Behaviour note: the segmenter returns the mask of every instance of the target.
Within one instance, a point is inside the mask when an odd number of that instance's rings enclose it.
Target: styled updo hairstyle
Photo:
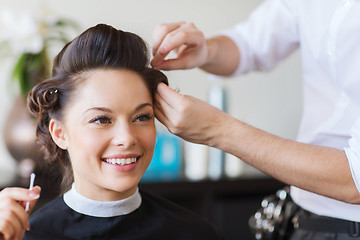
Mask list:
[[[168,84],[167,77],[161,72],[149,67],[149,52],[146,43],[138,36],[132,33],[118,30],[108,25],[103,24],[99,24],[88,29],[66,45],[55,58],[51,78],[39,83],[29,92],[27,101],[29,110],[37,119],[37,125],[36,134],[38,143],[42,146],[44,152],[44,156],[47,163],[55,163],[61,165],[62,182],[61,187],[63,192],[68,189],[73,180],[73,175],[68,152],[58,147],[52,139],[49,130],[49,123],[52,118],[62,121],[65,107],[71,99],[74,92],[82,81],[86,79],[86,74],[90,73],[95,70],[103,69],[116,70],[114,69],[130,70],[140,75],[144,80],[154,101],[156,91],[158,83],[162,82]]]

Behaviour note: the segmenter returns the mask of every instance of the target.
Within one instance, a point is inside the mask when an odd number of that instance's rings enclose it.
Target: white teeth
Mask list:
[[[124,158],[120,159],[106,159],[104,160],[108,163],[120,165],[127,165],[133,163],[135,163],[137,160],[137,158]]]

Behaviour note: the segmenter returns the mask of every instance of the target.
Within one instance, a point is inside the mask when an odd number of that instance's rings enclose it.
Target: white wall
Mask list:
[[[206,36],[212,36],[222,29],[230,26],[246,18],[252,9],[263,1],[257,0],[177,0],[137,0],[133,1],[129,0],[63,0],[59,1],[39,0],[0,0],[0,7],[16,10],[30,9],[30,11],[45,6],[49,8],[58,15],[68,17],[78,22],[85,29],[100,22],[109,24],[120,29],[137,33],[150,43],[153,30],[157,23],[176,21],[193,21],[198,28],[202,29]],[[301,114],[301,77],[299,55],[295,54],[270,73],[254,73],[229,80],[226,85],[229,97],[229,113],[238,118],[277,135],[291,139],[295,138]],[[179,88],[182,94],[191,94],[206,101],[209,86],[206,74],[196,69],[195,70],[167,72],[171,87]],[[10,107],[14,96],[8,92],[9,76],[9,63],[4,63],[1,59],[0,92],[0,127],[3,128],[5,118]],[[13,171],[15,166],[13,161],[7,152],[1,138],[0,143],[0,170]]]

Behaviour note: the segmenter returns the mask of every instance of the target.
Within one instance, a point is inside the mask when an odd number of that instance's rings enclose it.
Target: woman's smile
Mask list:
[[[114,170],[122,172],[126,172],[134,170],[137,164],[141,157],[139,154],[118,154],[112,156],[101,158],[101,161],[114,169]]]

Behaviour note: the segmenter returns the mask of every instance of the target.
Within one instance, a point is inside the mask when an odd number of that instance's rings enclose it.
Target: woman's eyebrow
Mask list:
[[[139,105],[135,108],[134,112],[135,111],[137,111],[147,106],[151,106],[149,107],[153,108],[153,105],[149,103],[144,103]]]
[[[99,111],[111,113],[112,112],[109,108],[101,107],[93,107],[91,108],[90,108],[84,111],[84,113],[88,112],[89,111]]]
[[[85,113],[89,111],[100,111],[105,112],[112,113],[112,110],[108,108],[104,107],[93,107],[88,109],[83,113]],[[153,108],[153,105],[150,103],[141,103],[143,104],[139,104],[134,110],[134,112],[139,111],[139,110],[148,106],[151,106],[149,107]]]

